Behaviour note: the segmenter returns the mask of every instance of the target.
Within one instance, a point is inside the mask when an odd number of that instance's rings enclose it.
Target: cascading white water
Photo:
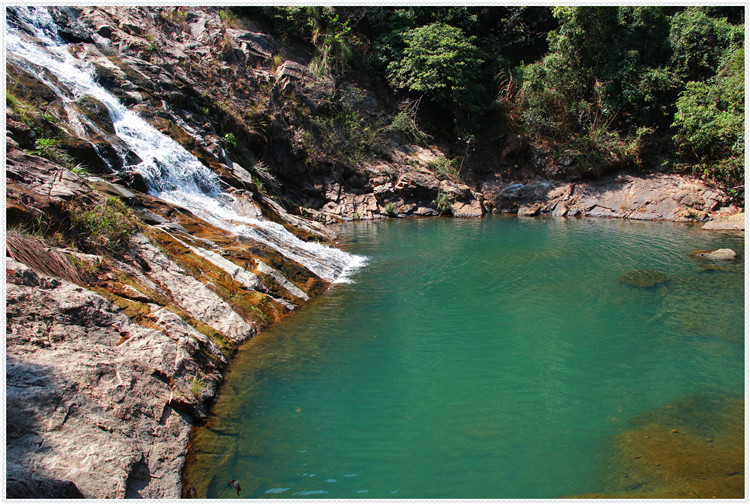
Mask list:
[[[125,168],[141,173],[148,185],[150,193],[172,204],[183,207],[210,223],[235,234],[257,240],[306,267],[321,278],[331,282],[347,282],[351,273],[366,264],[366,258],[349,254],[334,248],[303,241],[287,231],[283,226],[248,215],[241,210],[234,197],[221,191],[221,180],[194,156],[173,140],[154,129],[144,120],[121,104],[118,99],[97,83],[91,65],[77,59],[68,51],[68,46],[57,34],[57,27],[47,9],[42,7],[13,7],[13,13],[19,25],[15,27],[8,19],[5,40],[8,57],[36,74],[67,103],[84,96],[93,97],[107,107],[117,135],[142,162]],[[46,71],[54,77],[55,82],[47,76]]]

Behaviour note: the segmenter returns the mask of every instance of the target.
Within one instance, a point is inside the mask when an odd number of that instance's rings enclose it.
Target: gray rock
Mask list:
[[[134,324],[102,297],[84,288],[38,274],[9,259],[10,266],[22,278],[36,277],[31,286],[16,283],[9,277],[6,296],[7,307],[6,404],[8,409],[6,454],[9,496],[76,496],[76,491],[86,498],[123,498],[129,492],[145,497],[179,497],[180,479],[191,422],[168,406],[169,385],[157,376],[181,376],[174,356],[181,344],[163,332]],[[137,470],[145,471],[146,477],[138,476]]]
[[[700,258],[718,261],[732,261],[737,259],[737,253],[731,249],[717,249],[715,250],[703,251],[699,251],[693,254],[695,256]]]

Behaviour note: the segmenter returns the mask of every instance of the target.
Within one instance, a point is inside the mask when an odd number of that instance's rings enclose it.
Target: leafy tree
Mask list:
[[[455,121],[457,134],[466,133],[469,129],[470,119],[478,113],[479,107],[473,99],[475,94],[480,62],[473,37],[467,37],[461,29],[438,22],[409,30],[404,35],[406,46],[400,56],[389,64],[387,68],[389,82],[395,88],[426,95],[435,102],[449,108]]]
[[[668,18],[663,10],[655,7],[563,7],[552,10],[560,20],[560,28],[549,35],[551,57],[544,61],[546,85],[558,88],[566,95],[563,106],[571,106],[580,126],[603,119],[625,128],[635,124],[650,125],[667,124],[667,111],[660,108],[658,104],[673,98],[675,79],[667,67],[670,57],[670,47],[667,40],[670,26]]]
[[[744,39],[744,25],[735,26],[730,24],[726,18],[716,18],[708,16],[706,8],[698,7],[689,7],[672,17],[669,39],[673,52],[673,68],[684,81],[693,81],[702,80],[714,75],[725,52],[731,47],[741,44]]]
[[[744,177],[744,49],[738,48],[728,53],[722,61],[717,75],[705,82],[695,81],[689,82],[677,101],[677,111],[673,125],[677,131],[674,138],[681,155],[705,175],[712,176],[724,182],[735,184],[741,183]]]
[[[505,92],[500,101],[509,105],[504,108],[520,117],[520,132],[528,138],[539,140],[550,139],[556,141],[555,156],[569,159],[580,173],[600,173],[601,169],[618,161],[639,161],[643,137],[659,128],[663,130],[669,127],[674,109],[669,106],[676,99],[678,80],[670,68],[671,49],[668,40],[670,25],[667,11],[654,7],[559,7],[552,10],[560,26],[548,34],[550,52],[536,63],[519,66],[515,76],[516,85]]]

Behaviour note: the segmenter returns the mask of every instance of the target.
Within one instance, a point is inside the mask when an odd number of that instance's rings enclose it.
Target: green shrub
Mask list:
[[[683,159],[694,166],[695,171],[728,184],[743,184],[744,177],[744,50],[739,48],[725,56],[717,75],[706,82],[689,82],[677,101],[677,112],[674,117],[673,127],[677,129],[674,140]]]
[[[447,192],[439,191],[437,195],[435,200],[432,201],[432,204],[436,205],[439,214],[441,215],[444,213],[452,213],[452,207],[449,195]]]
[[[389,202],[385,207],[385,211],[388,216],[393,217],[397,215],[396,209],[395,207],[395,203],[391,202]]]
[[[372,121],[356,110],[356,103],[348,103],[347,96],[340,100],[338,95],[331,96],[321,105],[316,113],[303,119],[309,122],[310,127],[304,139],[305,146],[309,152],[326,155],[339,160],[351,166],[355,166],[368,162],[381,153],[384,140],[381,134],[381,124],[378,120]]]
[[[69,209],[72,231],[76,242],[81,249],[94,251],[107,251],[119,253],[128,246],[130,237],[138,231],[138,224],[131,212],[120,199],[113,197],[107,197],[91,208],[86,208],[82,205],[74,204]]]
[[[35,149],[28,151],[31,154],[43,157],[72,170],[75,166],[74,159],[65,151],[59,148],[61,143],[60,140],[52,138],[38,138],[35,142]]]
[[[219,16],[222,21],[224,25],[230,28],[242,28],[243,23],[235,12],[233,12],[231,8],[223,8],[219,10]]]
[[[450,180],[456,182],[461,180],[460,172],[457,167],[458,163],[458,159],[448,159],[444,157],[439,157],[429,162],[428,167],[433,171],[434,171],[437,177],[442,180]]]
[[[60,144],[60,141],[56,139],[46,138],[40,138],[35,141],[35,150],[31,151],[36,155],[50,159],[52,154]]]
[[[203,379],[196,376],[194,376],[189,379],[189,383],[191,392],[196,399],[200,399],[201,396],[204,389]]]

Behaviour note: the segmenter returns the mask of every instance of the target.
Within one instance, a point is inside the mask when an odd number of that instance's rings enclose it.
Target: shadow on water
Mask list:
[[[709,394],[696,394],[679,400],[666,406],[635,417],[630,423],[630,428],[613,439],[609,481],[603,493],[581,495],[576,497],[593,498],[742,498],[744,494],[744,401],[740,398],[730,398]]]

